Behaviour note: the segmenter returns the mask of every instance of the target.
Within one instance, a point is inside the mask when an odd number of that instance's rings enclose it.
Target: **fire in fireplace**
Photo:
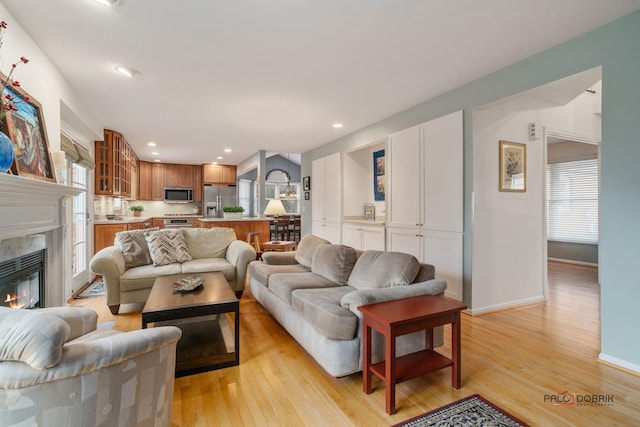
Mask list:
[[[0,306],[15,308],[38,308],[44,306],[45,250],[40,250],[29,254],[0,263]]]

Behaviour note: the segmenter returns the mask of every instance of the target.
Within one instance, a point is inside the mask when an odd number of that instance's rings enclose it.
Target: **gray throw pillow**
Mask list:
[[[63,346],[70,334],[70,328],[67,322],[52,314],[45,314],[36,309],[32,310],[22,309],[13,309],[0,307],[0,328],[2,335],[0,342],[0,361],[20,361],[28,364],[35,369],[45,369],[56,365],[62,357]]]
[[[145,233],[145,238],[149,247],[149,251],[154,265],[158,266],[174,263],[181,263],[193,260],[188,251],[187,246],[181,229],[169,230],[162,230]]]
[[[348,280],[348,285],[360,290],[367,289],[375,289],[401,285],[407,285],[413,282],[420,268],[420,263],[413,255],[397,252],[385,252],[370,250],[366,250],[358,259],[354,267]]]
[[[298,245],[294,257],[297,262],[302,265],[310,268],[312,264],[313,258],[316,248],[320,245],[328,244],[332,243],[327,240],[321,238],[311,234],[303,236]]]
[[[346,285],[348,279],[356,262],[357,257],[355,249],[349,246],[334,244],[323,244],[317,246],[313,259],[311,267],[312,272],[341,285]]]
[[[114,244],[120,248],[125,262],[125,269],[151,264],[152,260],[149,252],[149,248],[144,233],[158,230],[160,229],[157,227],[145,229],[119,232],[115,234]]]

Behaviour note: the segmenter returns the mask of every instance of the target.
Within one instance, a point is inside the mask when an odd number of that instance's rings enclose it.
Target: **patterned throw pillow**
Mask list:
[[[176,262],[180,263],[193,260],[187,249],[187,246],[181,229],[163,230],[145,233],[145,238],[148,245],[150,254],[153,264],[157,266],[170,264]]]
[[[114,241],[114,244],[121,249],[125,263],[125,269],[151,264],[152,260],[149,252],[149,248],[144,233],[159,230],[158,226],[150,229],[126,231],[116,233]]]

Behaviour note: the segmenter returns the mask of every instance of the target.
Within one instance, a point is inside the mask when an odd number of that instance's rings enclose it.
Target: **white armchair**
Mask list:
[[[28,310],[0,308],[0,427],[29,425],[52,426],[170,426],[174,380],[176,345],[182,331],[171,326],[124,332],[96,329],[98,315],[92,310],[80,307],[63,307]]]

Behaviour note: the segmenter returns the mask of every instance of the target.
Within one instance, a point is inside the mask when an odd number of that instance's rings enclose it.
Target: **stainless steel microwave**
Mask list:
[[[186,203],[193,202],[193,188],[174,188],[164,187],[164,199],[165,203]]]

